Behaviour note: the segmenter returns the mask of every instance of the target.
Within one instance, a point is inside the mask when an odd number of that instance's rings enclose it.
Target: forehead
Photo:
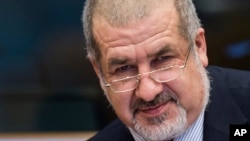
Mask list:
[[[102,60],[104,56],[107,56],[108,50],[112,48],[137,46],[139,44],[146,41],[148,42],[156,40],[163,34],[170,34],[167,36],[174,36],[171,34],[179,35],[178,25],[179,19],[177,12],[175,8],[174,3],[170,3],[166,6],[163,6],[153,10],[149,16],[136,21],[131,22],[123,26],[118,26],[112,25],[102,16],[95,16],[93,20],[93,33],[95,38],[98,43],[102,56]]]

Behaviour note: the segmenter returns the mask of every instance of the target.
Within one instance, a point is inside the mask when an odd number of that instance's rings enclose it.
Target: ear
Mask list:
[[[90,61],[95,72],[98,77],[100,85],[103,91],[107,90],[106,89],[105,85],[104,84],[103,78],[100,67],[101,67],[97,62],[95,59],[91,59],[90,57]]]
[[[199,28],[196,35],[195,40],[195,50],[196,50],[199,57],[204,67],[207,67],[208,63],[207,50],[206,42],[205,37],[205,32],[203,28]]]

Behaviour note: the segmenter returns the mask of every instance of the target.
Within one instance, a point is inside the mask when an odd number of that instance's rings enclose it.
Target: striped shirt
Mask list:
[[[201,113],[198,119],[186,130],[183,134],[178,137],[173,140],[175,141],[203,141],[203,128],[204,116],[204,112],[201,112]]]
[[[178,137],[173,140],[175,141],[203,141],[203,129],[204,115],[204,111],[203,111],[198,118],[184,133]],[[130,131],[135,140],[136,141],[143,141],[143,138],[138,135],[135,131],[130,128],[129,129]]]

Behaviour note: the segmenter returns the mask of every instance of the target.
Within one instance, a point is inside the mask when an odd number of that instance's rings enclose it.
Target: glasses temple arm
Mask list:
[[[190,44],[188,51],[185,61],[181,67],[181,68],[185,68],[186,65],[191,51],[192,46]]]

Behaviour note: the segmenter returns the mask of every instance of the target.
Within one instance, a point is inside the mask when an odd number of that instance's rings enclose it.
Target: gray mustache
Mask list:
[[[166,92],[164,92],[162,93],[157,95],[154,99],[154,100],[148,102],[143,100],[144,99],[138,99],[130,106],[131,110],[135,112],[139,109],[143,108],[154,107],[165,103],[171,100],[176,101],[177,101],[177,98],[175,94]]]

